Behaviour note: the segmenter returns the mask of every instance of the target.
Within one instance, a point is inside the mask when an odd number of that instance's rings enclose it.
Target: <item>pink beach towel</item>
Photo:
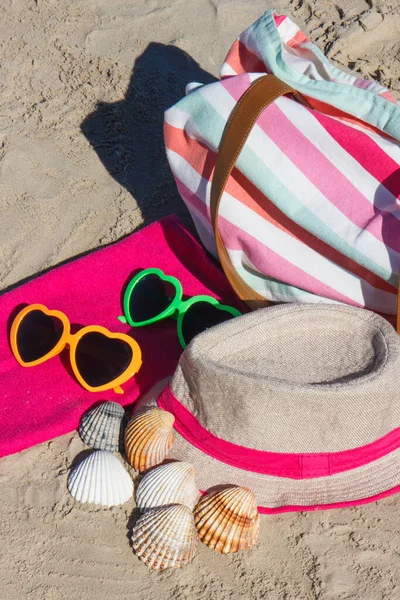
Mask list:
[[[174,215],[149,226],[119,242],[58,267],[0,296],[0,456],[11,454],[71,431],[77,427],[81,415],[87,408],[101,400],[111,399],[125,405],[133,402],[159,380],[173,373],[181,353],[181,349],[176,331],[176,322],[170,319],[155,325],[134,330],[118,321],[117,317],[121,314],[121,292],[134,271],[143,268],[158,267],[181,281],[185,295],[209,294],[229,304],[237,305],[237,301],[219,268],[212,261]],[[112,391],[97,393],[87,392],[75,381],[68,370],[69,361],[67,351],[37,367],[25,368],[18,365],[10,350],[8,336],[11,318],[23,305],[30,303],[41,303],[52,309],[64,311],[72,324],[84,325],[95,324],[132,335],[142,347],[143,363],[138,375],[124,385],[125,395],[117,395]]]

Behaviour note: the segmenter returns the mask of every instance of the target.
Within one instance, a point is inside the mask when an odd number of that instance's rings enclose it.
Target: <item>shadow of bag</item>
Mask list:
[[[180,193],[190,211],[200,236],[207,249],[218,257],[235,292],[254,309],[273,302],[339,302],[370,309],[386,316],[393,322],[397,311],[397,292],[400,263],[400,207],[397,201],[400,196],[400,107],[388,90],[375,82],[361,79],[335,68],[289,18],[268,12],[234,42],[221,69],[221,81],[207,85],[189,84],[185,98],[166,111],[164,134],[168,159]]]

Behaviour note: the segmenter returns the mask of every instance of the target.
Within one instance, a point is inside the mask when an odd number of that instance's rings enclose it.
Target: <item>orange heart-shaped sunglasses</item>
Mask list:
[[[19,364],[25,367],[36,366],[61,353],[64,348],[68,346],[72,370],[79,383],[88,391],[97,392],[111,389],[120,394],[124,393],[121,385],[130,379],[139,369],[142,363],[141,349],[136,341],[129,336],[121,333],[113,333],[101,326],[87,326],[72,335],[70,321],[63,312],[49,309],[41,304],[32,304],[19,311],[12,324],[10,334],[10,343],[12,351]]]

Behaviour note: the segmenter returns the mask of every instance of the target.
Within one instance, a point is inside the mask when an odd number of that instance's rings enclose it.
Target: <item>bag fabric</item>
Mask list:
[[[238,100],[255,80],[270,72],[303,95],[310,106],[301,104],[288,97],[280,97],[262,112],[251,132],[228,181],[220,204],[218,226],[229,257],[242,279],[261,296],[273,302],[341,302],[367,308],[388,315],[396,315],[398,276],[400,265],[400,151],[400,107],[387,89],[374,82],[358,78],[335,68],[289,18],[268,12],[234,42],[221,69],[221,80],[210,85],[190,84],[187,88],[187,96],[165,112],[165,140],[168,159],[180,193],[190,211],[200,236],[207,249],[217,255],[209,208],[211,182],[217,154],[224,128]]]
[[[156,405],[174,414],[175,442],[169,457],[190,462],[195,466],[200,489],[204,491],[215,486],[232,484],[248,486],[256,495],[261,513],[329,508],[364,503],[400,491],[400,404],[398,400],[400,380],[400,338],[386,320],[372,312],[344,305],[320,305],[285,304],[252,312],[215,327],[197,336],[186,349],[169,384],[162,382],[138,402],[134,410],[138,412]]]
[[[158,267],[179,279],[186,295],[209,294],[228,304],[239,304],[220,270],[177,218],[171,215],[111,245],[55,268],[0,296],[0,457],[16,452],[76,429],[83,412],[95,403],[108,399],[126,405],[134,402],[161,377],[166,377],[174,371],[182,351],[176,331],[176,324],[171,318],[152,326],[134,329],[119,322],[117,318],[121,313],[122,293],[128,281],[138,269]],[[141,347],[143,364],[136,376],[123,385],[125,395],[116,395],[112,390],[100,393],[92,393],[82,388],[68,371],[67,361],[63,361],[63,355],[57,356],[38,366],[30,368],[22,368],[13,356],[8,341],[8,334],[12,319],[24,304],[40,302],[48,307],[65,312],[74,327],[95,324],[132,335]]]

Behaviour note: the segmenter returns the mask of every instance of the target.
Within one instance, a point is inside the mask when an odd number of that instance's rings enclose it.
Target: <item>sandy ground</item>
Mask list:
[[[66,490],[68,469],[75,458],[85,447],[77,434],[70,434],[0,461],[1,507],[0,587],[2,600],[160,600],[312,600],[360,599],[365,600],[398,599],[400,595],[400,558],[399,554],[400,522],[399,498],[393,497],[365,507],[323,512],[263,516],[261,534],[257,547],[246,553],[222,556],[202,545],[192,564],[181,570],[159,573],[150,571],[134,555],[129,542],[134,506],[133,499],[121,508],[105,509],[75,502]]]
[[[277,0],[273,5],[263,0],[2,0],[0,4],[0,214],[0,290],[63,260],[113,240],[165,214],[176,212],[187,220],[187,214],[173,184],[163,151],[162,132],[163,111],[182,96],[188,81],[212,82],[233,39],[269,7],[289,15],[337,64],[381,81],[400,98],[399,67],[400,0]],[[375,600],[400,598],[400,499],[395,497],[361,508],[316,513],[263,517],[259,546],[247,554],[222,557],[202,546],[193,564],[181,572],[150,573],[133,554],[128,541],[129,521],[134,502],[117,509],[104,510],[75,504],[66,491],[67,469],[83,446],[76,434],[71,434],[0,461],[0,599],[5,600],[41,599],[151,600],[320,599],[325,600],[352,599]]]

